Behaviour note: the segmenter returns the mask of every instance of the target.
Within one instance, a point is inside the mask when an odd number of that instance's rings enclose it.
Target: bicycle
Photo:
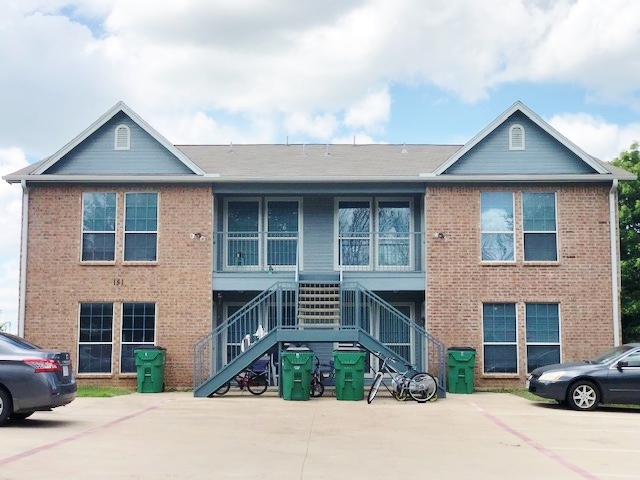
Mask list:
[[[428,373],[416,371],[413,365],[409,364],[404,365],[408,368],[404,371],[401,371],[390,364],[398,364],[399,360],[392,357],[383,356],[380,352],[371,352],[383,361],[376,373],[367,398],[368,405],[370,404],[376,396],[381,384],[399,401],[405,400],[408,396],[420,403],[424,403],[428,401],[437,399],[436,393],[437,389],[437,383],[434,377]],[[391,374],[392,388],[390,388],[385,384],[383,379],[385,373]]]
[[[253,395],[261,395],[268,389],[267,372],[268,371],[256,372],[249,367],[238,374],[231,380],[223,385],[213,393],[217,395],[225,395],[230,389],[233,379],[242,392],[245,388]]]
[[[323,374],[320,368],[321,367],[320,360],[316,355],[315,358],[315,366],[311,378],[311,390],[310,395],[313,397],[320,397],[324,394],[325,388],[323,382]]]

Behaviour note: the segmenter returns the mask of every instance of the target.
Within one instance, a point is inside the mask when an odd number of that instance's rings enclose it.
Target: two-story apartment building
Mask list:
[[[264,353],[292,342],[303,342],[325,356],[338,341],[352,341],[372,351],[386,349],[445,380],[446,347],[461,346],[476,348],[475,384],[479,386],[520,385],[528,372],[539,365],[587,357],[620,341],[617,184],[636,177],[588,155],[518,101],[465,145],[173,145],[123,103],[119,103],[54,155],[3,178],[23,187],[23,204],[19,330],[28,340],[73,351],[80,382],[135,385],[134,349],[154,345],[166,348],[165,384],[177,387],[195,386],[197,395],[208,395],[227,376]],[[267,334],[257,342],[253,334],[260,326]]]

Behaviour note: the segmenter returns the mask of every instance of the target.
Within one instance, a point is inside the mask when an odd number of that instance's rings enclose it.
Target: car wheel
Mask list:
[[[582,411],[588,411],[596,409],[600,401],[600,395],[597,387],[592,382],[586,381],[578,381],[569,387],[567,401],[571,408]]]
[[[7,421],[11,414],[13,409],[11,397],[7,391],[0,387],[0,426],[4,425]]]

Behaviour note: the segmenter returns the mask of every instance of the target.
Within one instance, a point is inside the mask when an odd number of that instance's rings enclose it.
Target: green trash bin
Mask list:
[[[471,394],[474,390],[474,371],[476,352],[474,348],[468,347],[452,347],[448,349],[448,366],[447,391],[451,393]]]
[[[137,370],[137,391],[140,393],[156,393],[164,391],[164,377],[165,355],[166,349],[159,347],[143,349],[134,349],[135,363]]]
[[[340,348],[333,351],[334,359],[336,396],[337,400],[353,400],[355,401],[364,399],[364,376],[365,352],[357,348],[354,347],[350,348]]]
[[[309,400],[311,387],[312,365],[314,354],[308,347],[290,347],[282,353],[282,388],[284,400]]]

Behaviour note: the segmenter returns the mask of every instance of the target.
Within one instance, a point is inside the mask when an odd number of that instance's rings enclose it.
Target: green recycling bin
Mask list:
[[[333,351],[334,359],[336,395],[337,400],[363,400],[364,396],[364,376],[365,352],[355,347],[353,348],[341,348]]]
[[[164,377],[165,355],[166,349],[159,347],[146,349],[138,349],[134,350],[135,362],[137,369],[137,391],[140,393],[156,393],[164,391]]]
[[[474,372],[476,352],[474,348],[468,347],[452,347],[448,349],[448,366],[447,391],[451,393],[471,394],[474,390]]]
[[[282,353],[282,390],[284,400],[309,400],[311,387],[312,366],[314,354],[308,347],[290,347]]]

